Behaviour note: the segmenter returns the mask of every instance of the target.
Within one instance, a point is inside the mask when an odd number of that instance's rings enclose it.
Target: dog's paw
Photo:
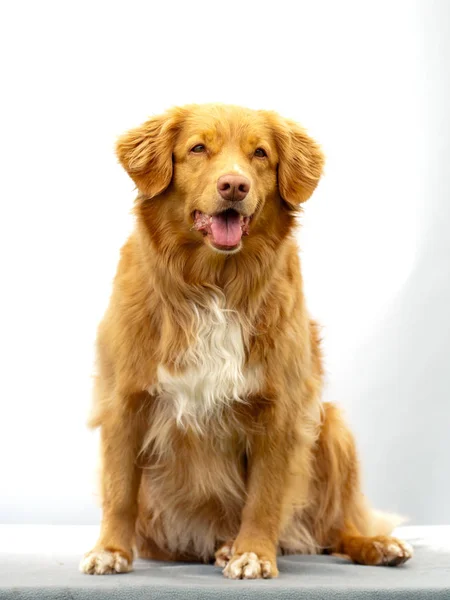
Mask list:
[[[227,565],[231,558],[232,554],[232,543],[224,543],[215,553],[215,566],[223,568]]]
[[[359,564],[378,566],[397,566],[403,564],[413,556],[413,549],[411,545],[394,537],[381,536],[376,537],[356,538],[356,542],[350,557],[355,562]]]
[[[88,552],[82,559],[78,569],[83,573],[101,575],[107,574],[126,573],[132,570],[132,566],[130,561],[124,554],[119,551],[111,551],[103,549],[98,549]]]
[[[235,554],[230,558],[223,571],[224,576],[231,579],[254,579],[261,578],[267,579],[279,576],[278,575],[278,570],[275,561],[261,558],[253,552],[245,552],[241,554]]]

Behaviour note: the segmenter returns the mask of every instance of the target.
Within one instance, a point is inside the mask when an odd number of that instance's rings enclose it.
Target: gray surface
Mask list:
[[[66,548],[72,544],[70,528],[33,529],[22,527],[0,528],[0,535],[4,533],[0,548],[0,599],[97,599],[105,598],[146,599],[192,598],[201,599],[227,598],[237,600],[274,598],[281,599],[307,598],[317,600],[326,598],[348,600],[359,598],[394,599],[450,598],[450,528],[404,528],[401,535],[414,543],[416,555],[408,564],[397,568],[356,566],[341,558],[321,556],[292,556],[279,558],[280,577],[276,580],[230,581],[223,577],[219,568],[207,565],[162,563],[138,560],[133,573],[111,576],[88,576],[77,572],[79,552],[68,552]],[[43,552],[26,552],[27,536],[34,542],[39,541]],[[50,545],[57,544],[58,534],[61,548],[48,549]],[[76,542],[80,541],[80,529],[72,528],[78,533]],[[11,540],[12,550],[5,543]]]

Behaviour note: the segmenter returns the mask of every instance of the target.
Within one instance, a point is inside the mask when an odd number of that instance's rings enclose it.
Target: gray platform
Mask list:
[[[68,599],[72,600],[97,599],[153,600],[166,599],[231,599],[235,600],[266,599],[350,600],[355,599],[404,599],[413,600],[427,598],[450,600],[450,526],[436,527],[404,527],[397,530],[398,535],[413,543],[416,555],[410,562],[399,568],[357,566],[339,558],[323,556],[292,556],[279,558],[280,577],[274,580],[232,581],[223,578],[220,568],[204,565],[162,563],[138,560],[132,573],[112,576],[88,576],[77,572],[80,555],[91,547],[97,535],[97,527],[21,526],[0,526],[0,599]]]

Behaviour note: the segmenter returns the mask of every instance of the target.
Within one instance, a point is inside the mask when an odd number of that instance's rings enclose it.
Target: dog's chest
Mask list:
[[[212,416],[220,416],[221,410],[235,402],[244,402],[247,395],[257,391],[259,383],[258,374],[255,369],[250,369],[245,366],[245,352],[243,332],[238,316],[235,312],[221,308],[214,300],[208,309],[195,309],[195,336],[193,342],[179,358],[180,368],[173,374],[160,365],[157,372],[158,380],[156,385],[148,390],[152,393],[157,393],[173,405],[173,415],[180,426],[190,425],[197,429],[202,429],[204,421]]]

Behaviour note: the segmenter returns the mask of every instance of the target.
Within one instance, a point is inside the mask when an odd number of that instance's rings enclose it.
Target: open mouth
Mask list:
[[[240,247],[242,237],[249,234],[249,228],[252,217],[240,215],[238,212],[232,209],[227,210],[211,215],[196,210],[193,215],[194,221],[194,228],[203,233],[214,248],[225,251],[233,251]]]

